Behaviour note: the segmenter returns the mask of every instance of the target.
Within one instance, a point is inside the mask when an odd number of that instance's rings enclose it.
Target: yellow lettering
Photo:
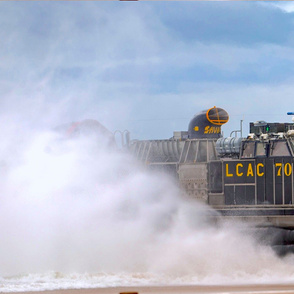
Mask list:
[[[286,163],[284,167],[284,172],[286,176],[290,176],[292,172],[292,167],[290,163]]]
[[[239,163],[236,165],[236,175],[239,177],[241,177],[243,174],[244,173],[239,171],[239,167],[243,167],[243,164]]]
[[[281,176],[282,163],[276,163],[275,166],[279,168],[277,172],[277,176]]]
[[[226,177],[234,177],[232,176],[234,175],[229,173],[229,168],[227,163],[226,165]]]
[[[254,176],[253,172],[252,165],[251,163],[248,164],[247,177],[250,176]]]
[[[194,129],[195,131],[199,131],[199,127],[197,126],[195,126]]]
[[[220,133],[221,129],[220,127],[208,126],[206,126],[204,132],[204,134],[216,134]],[[195,127],[194,130],[197,131],[196,128],[198,127]]]
[[[260,172],[260,169],[261,167],[264,168],[264,165],[262,163],[258,163],[256,169],[257,175],[260,177],[264,175],[264,172]]]

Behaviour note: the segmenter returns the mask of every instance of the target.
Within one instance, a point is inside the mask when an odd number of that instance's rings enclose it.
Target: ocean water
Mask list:
[[[140,165],[131,157],[122,151],[111,149],[103,143],[103,138],[84,137],[73,140],[61,140],[53,133],[38,133],[29,137],[20,150],[8,148],[1,164],[0,201],[0,230],[1,234],[0,251],[0,292],[8,292],[137,285],[171,285],[269,283],[294,283],[294,257],[290,255],[283,258],[277,257],[270,247],[260,244],[255,237],[255,230],[246,224],[235,222],[215,221],[215,212],[207,206],[195,201],[184,200],[178,188],[172,179],[161,173],[150,172]]]

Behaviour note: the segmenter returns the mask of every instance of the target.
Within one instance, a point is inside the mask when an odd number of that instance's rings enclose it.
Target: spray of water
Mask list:
[[[211,216],[215,214],[211,209],[199,203],[182,199],[179,189],[168,176],[161,173],[148,171],[137,163],[130,155],[110,147],[104,136],[87,135],[65,140],[54,132],[37,131],[30,133],[17,144],[13,141],[2,150],[1,172],[0,225],[1,236],[0,249],[0,273],[2,277],[31,274],[60,273],[69,275],[73,273],[89,273],[97,279],[101,273],[107,273],[107,277],[115,277],[121,282],[117,275],[132,275],[133,280],[148,277],[154,283],[217,283],[230,282],[292,280],[294,276],[293,258],[280,259],[272,252],[271,248],[262,246],[256,242],[247,226],[241,223],[217,222]]]

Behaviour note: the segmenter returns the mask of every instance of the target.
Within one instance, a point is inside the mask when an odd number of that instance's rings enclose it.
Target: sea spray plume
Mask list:
[[[3,273],[28,271],[61,270],[81,270],[85,271],[111,269],[120,264],[119,259],[126,255],[126,246],[129,253],[133,238],[138,239],[148,222],[144,213],[158,218],[163,218],[164,212],[160,203],[168,201],[172,204],[173,193],[167,196],[163,194],[165,180],[154,180],[146,173],[135,168],[134,162],[129,158],[100,144],[100,148],[97,148],[97,141],[90,136],[76,138],[60,142],[60,152],[48,153],[48,145],[59,139],[52,133],[39,133],[22,150],[21,155],[15,161],[14,165],[8,170],[7,175],[5,195],[2,199],[3,218],[2,227],[7,227],[5,239],[9,243],[6,248],[3,243],[1,252],[7,265],[2,267]],[[141,201],[148,205],[140,205]],[[101,137],[102,143],[105,138]]]
[[[275,257],[270,248],[260,247],[249,235],[247,225],[218,222],[218,226],[208,222],[212,213],[211,209],[194,201],[186,201],[178,196],[182,193],[169,177],[161,173],[151,172],[142,167],[130,156],[103,143],[106,137],[95,134],[61,140],[60,135],[53,132],[36,132],[31,134],[3,176],[1,187],[2,193],[0,209],[1,216],[0,227],[3,240],[0,245],[1,275],[13,275],[21,273],[38,273],[52,271],[58,271],[64,273],[80,272],[97,273],[101,272],[118,273],[155,273],[160,277],[165,276],[167,281],[218,282],[245,279],[267,278],[278,271],[292,277],[294,269],[292,265]]]

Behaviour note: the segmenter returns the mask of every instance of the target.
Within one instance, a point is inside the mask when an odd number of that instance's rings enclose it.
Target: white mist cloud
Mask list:
[[[102,273],[156,275],[166,282],[167,280],[213,283],[262,279],[267,280],[280,270],[279,278],[287,271],[287,278],[294,276],[294,270],[290,263],[277,258],[269,247],[259,245],[252,236],[254,232],[242,224],[217,222],[211,217],[217,215],[213,210],[197,202],[184,200],[178,187],[167,175],[146,170],[125,153],[107,148],[100,143],[106,138],[102,137],[97,141],[83,137],[73,140],[62,140],[52,133],[34,132],[20,148],[16,156],[1,171],[0,228],[3,240],[0,244],[1,276],[11,276],[38,273],[59,272],[63,274],[82,273],[86,272],[95,276]]]

